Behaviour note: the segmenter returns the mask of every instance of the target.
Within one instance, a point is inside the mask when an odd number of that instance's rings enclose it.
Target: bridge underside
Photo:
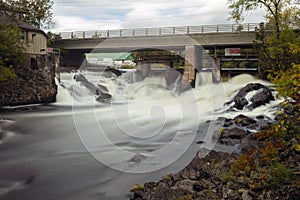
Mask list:
[[[182,67],[184,70],[184,78],[192,84],[195,80],[195,74],[196,70],[200,71],[204,68],[210,68],[213,73],[213,81],[218,82],[222,78],[220,77],[221,69],[230,67],[241,68],[257,67],[257,57],[253,50],[253,41],[255,38],[255,32],[248,32],[244,33],[205,34],[185,35],[163,36],[106,38],[92,39],[62,40],[57,43],[64,45],[66,50],[62,55],[63,57],[63,61],[62,66],[73,69],[79,69],[82,64],[86,62],[84,55],[91,52],[96,53],[129,52],[137,54],[147,51],[150,52],[158,51],[163,52],[169,52],[176,55],[167,58],[161,55],[148,55],[148,57],[144,56],[140,59],[136,59],[137,65],[148,63],[162,63],[172,68],[178,63],[181,63]],[[240,55],[226,55],[225,50],[227,48],[240,48]]]

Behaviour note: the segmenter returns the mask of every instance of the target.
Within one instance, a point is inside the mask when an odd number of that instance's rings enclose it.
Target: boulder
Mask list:
[[[106,102],[111,100],[112,97],[113,96],[107,93],[103,93],[99,95],[98,95],[96,99],[96,101],[101,102]]]
[[[110,69],[109,65],[105,71],[106,72],[111,72],[117,76],[121,76],[122,72],[121,71],[117,69],[111,68]]]
[[[246,85],[246,86],[239,90],[239,92],[235,95],[231,101],[225,103],[225,105],[228,105],[234,102],[234,103],[233,107],[239,110],[242,110],[246,106],[251,109],[255,108],[270,102],[270,101],[275,100],[274,96],[272,94],[271,90],[267,87],[259,83],[250,83]],[[251,104],[249,106],[249,103],[247,99],[246,98],[247,94],[252,91],[255,91],[258,90],[250,100]]]
[[[247,135],[247,131],[241,128],[235,127],[234,128],[228,129],[224,129],[222,133],[221,134],[220,138],[238,139],[241,139]]]
[[[257,121],[251,118],[241,114],[242,115],[239,115],[234,118],[234,121],[237,125],[238,124],[242,126],[248,126],[252,124],[255,124],[256,122]]]
[[[113,97],[108,93],[108,89],[106,87],[99,84],[96,85],[88,81],[88,79],[82,74],[78,74],[74,75],[75,82],[80,82],[80,84],[89,90],[92,94],[97,95],[96,100],[96,101],[100,102],[104,102],[109,100]]]
[[[260,89],[251,99],[250,101],[252,102],[251,107],[251,108],[255,108],[270,102],[271,101],[275,100],[275,99],[271,92],[268,88],[265,87],[265,88]]]

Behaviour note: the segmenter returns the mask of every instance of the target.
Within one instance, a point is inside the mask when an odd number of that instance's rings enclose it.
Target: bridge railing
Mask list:
[[[221,32],[244,32],[255,31],[262,25],[258,23],[248,23],[246,24],[239,24],[241,25],[233,24],[207,25],[197,26],[190,26],[168,27],[161,27],[145,28],[129,29],[107,30],[80,31],[68,32],[63,32],[59,33],[61,39],[75,39],[96,38],[119,37],[124,37],[147,36],[154,36],[169,35],[192,34],[216,33]]]

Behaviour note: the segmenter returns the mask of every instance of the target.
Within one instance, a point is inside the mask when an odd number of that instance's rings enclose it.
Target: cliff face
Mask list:
[[[18,77],[18,79],[7,85],[0,86],[0,106],[12,106],[29,104],[44,103],[54,102],[56,98],[57,91],[57,87],[55,83],[55,66],[54,57],[50,55],[44,55],[46,56],[38,55],[35,56],[29,55],[26,58],[26,63],[30,66],[21,67],[19,66],[14,69]]]

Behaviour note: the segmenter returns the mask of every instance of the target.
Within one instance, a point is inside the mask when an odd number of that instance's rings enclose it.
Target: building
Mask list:
[[[22,34],[22,38],[21,39],[24,43],[24,53],[27,61],[28,62],[24,64],[30,64],[32,68],[36,68],[41,65],[42,67],[44,64],[43,60],[45,55],[47,55],[47,34],[42,30],[33,26],[28,23],[22,21],[22,11],[15,10],[8,5],[9,4],[2,3],[0,9],[0,23],[3,24],[10,24],[17,27],[21,30]],[[14,19],[12,19],[11,14],[12,13],[13,13]]]
[[[17,77],[17,80],[5,82],[6,87],[0,87],[0,106],[12,106],[28,104],[47,103],[56,101],[57,87],[55,81],[55,74],[56,66],[54,54],[47,53],[47,34],[42,30],[22,21],[22,11],[15,10],[8,5],[0,1],[0,25],[11,25],[19,28],[21,32],[21,36],[20,41],[24,47],[23,54],[24,52],[24,62],[20,63],[14,63],[14,71]],[[14,38],[17,40],[20,38]]]

